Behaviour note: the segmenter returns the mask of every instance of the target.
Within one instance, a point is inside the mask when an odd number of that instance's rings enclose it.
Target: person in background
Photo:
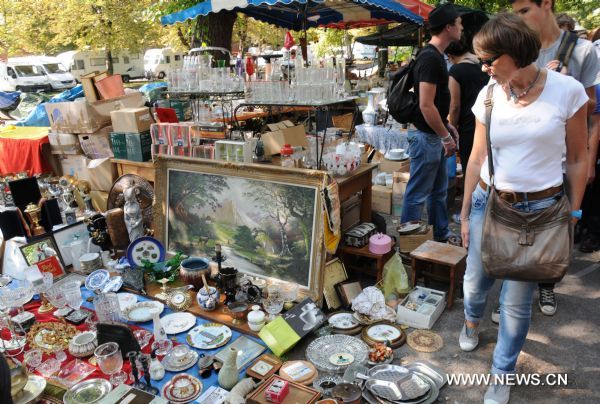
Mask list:
[[[455,128],[447,123],[450,100],[448,85],[448,72],[444,58],[444,52],[450,43],[460,39],[462,32],[461,18],[452,4],[446,3],[433,9],[428,16],[432,38],[429,42],[419,53],[416,59],[413,71],[414,90],[419,103],[419,108],[414,115],[413,123],[417,130],[409,132],[408,138],[409,146],[408,150],[411,157],[410,178],[407,184],[401,218],[401,223],[421,220],[423,206],[427,202],[429,223],[433,224],[435,241],[446,242],[452,234],[448,227],[447,198],[448,179],[445,157],[452,155],[456,147],[455,139],[458,135]]]
[[[487,86],[482,89],[473,107],[476,123],[473,147],[466,175],[461,220],[461,232],[463,244],[468,249],[467,264],[463,285],[465,321],[459,336],[459,346],[464,351],[473,351],[479,343],[478,334],[488,295],[495,282],[484,271],[481,254],[483,225],[491,180],[488,172],[486,130],[489,124],[493,152],[494,182],[499,197],[510,203],[513,208],[525,212],[540,212],[556,203],[566,191],[573,211],[579,209],[586,183],[587,159],[586,115],[588,98],[582,84],[572,78],[535,64],[541,47],[539,36],[519,18],[512,14],[502,13],[488,21],[474,37],[474,50],[494,83],[492,99],[493,110],[488,123],[486,112]],[[484,396],[484,404],[507,404],[510,397],[510,383],[506,375],[515,373],[517,361],[527,336],[531,318],[532,298],[537,285],[532,282],[504,280],[500,292],[501,313],[491,372],[494,376]],[[570,187],[563,189],[563,171],[561,157],[566,149],[566,176]]]
[[[589,99],[587,106],[587,115],[590,116],[594,110],[596,105],[595,86],[600,83],[600,71],[596,54],[591,43],[586,40],[578,39],[569,60],[568,67],[562,66],[557,57],[561,43],[567,32],[560,29],[553,14],[554,0],[509,0],[512,6],[513,12],[522,18],[527,25],[539,35],[541,42],[541,47],[536,63],[539,68],[545,67],[550,70],[554,70],[571,76],[583,84]],[[557,307],[557,302],[554,290],[554,284],[539,284],[539,308],[543,314],[550,316],[555,314]],[[591,239],[589,240],[581,239],[580,250],[587,252],[600,249],[600,240]],[[595,154],[589,153],[588,171],[586,176],[589,180],[594,176],[596,158]],[[584,222],[590,213],[584,209],[582,216]],[[588,131],[587,126],[583,130],[587,135]],[[591,192],[589,188],[586,194]],[[592,149],[591,143],[588,147]],[[600,209],[600,206],[594,208]]]
[[[560,13],[562,14],[557,14],[555,18],[558,26],[561,30],[568,31],[573,31],[575,30],[576,22],[572,17],[565,13]]]
[[[482,67],[475,55],[469,51],[463,36],[460,41],[452,42],[445,51],[452,63],[449,73],[450,107],[448,118],[448,122],[456,128],[459,134],[459,142],[458,147],[463,173],[467,172],[468,161],[473,144],[473,139],[475,128],[475,118],[471,109],[481,89],[489,80],[488,75],[482,71]],[[455,222],[460,223],[460,215],[456,214],[453,218]]]

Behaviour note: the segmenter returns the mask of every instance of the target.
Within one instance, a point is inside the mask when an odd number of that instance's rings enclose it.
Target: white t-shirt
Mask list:
[[[524,107],[515,105],[498,85],[494,86],[492,118],[490,135],[491,139],[496,188],[503,191],[528,192],[535,192],[562,184],[563,175],[561,163],[561,158],[565,149],[566,129],[566,121],[570,118],[587,102],[588,98],[582,84],[573,78],[553,71],[547,71],[547,77],[544,88],[536,101]],[[472,110],[476,118],[486,125],[485,107],[484,103],[487,93],[487,85],[480,92]],[[489,184],[488,164],[486,159],[482,166],[480,174],[482,179]]]

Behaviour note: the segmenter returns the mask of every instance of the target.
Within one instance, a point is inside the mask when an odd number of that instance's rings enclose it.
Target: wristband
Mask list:
[[[443,143],[450,143],[452,141],[452,137],[449,133],[447,136],[441,139]]]
[[[582,210],[573,210],[575,211],[571,211],[571,216],[575,218],[580,219],[582,218]]]

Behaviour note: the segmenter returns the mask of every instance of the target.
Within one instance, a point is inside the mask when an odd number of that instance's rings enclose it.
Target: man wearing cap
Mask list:
[[[409,153],[411,157],[410,178],[406,189],[401,219],[402,223],[421,219],[423,205],[427,200],[429,221],[434,227],[434,240],[439,241],[446,241],[449,235],[446,199],[448,181],[445,156],[450,156],[456,149],[456,129],[449,124],[447,118],[449,110],[450,96],[448,85],[449,77],[444,57],[444,51],[451,42],[459,40],[463,29],[460,16],[452,4],[447,3],[434,8],[429,15],[429,22],[432,38],[418,55],[413,69],[414,89],[419,101],[419,109],[415,114],[412,123],[418,130],[409,132]]]
[[[525,23],[533,30],[539,34],[542,45],[536,63],[537,67],[555,70],[573,77],[582,83],[588,96],[588,117],[592,114],[595,108],[596,101],[595,94],[595,85],[600,84],[600,71],[597,57],[590,41],[577,39],[567,66],[563,66],[556,58],[563,38],[567,33],[559,28],[553,12],[554,8],[554,0],[509,0],[512,6],[513,12],[522,17]],[[551,316],[556,313],[557,303],[554,291],[554,284],[539,284],[539,307],[543,314]],[[593,182],[595,175],[598,139],[595,135],[588,143],[589,159],[588,182]],[[580,248],[581,252],[591,252],[600,249],[600,237],[593,233],[600,233],[600,229],[591,229],[589,238],[581,241]],[[588,188],[582,204],[584,208],[583,216],[585,222],[591,216],[596,206],[586,206],[586,200],[594,189]],[[492,321],[499,322],[498,309],[492,314]],[[573,213],[580,214],[581,210]]]

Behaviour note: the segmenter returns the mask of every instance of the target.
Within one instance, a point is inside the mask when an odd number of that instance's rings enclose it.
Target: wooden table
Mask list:
[[[362,193],[360,213],[360,222],[371,222],[372,186],[372,171],[378,166],[375,164],[362,164],[359,168],[347,176],[336,178],[339,186],[339,197],[341,202],[346,200],[358,192]]]
[[[355,270],[364,270],[364,268],[360,268],[352,264],[348,256],[354,256],[365,257],[376,261],[376,272],[375,276],[378,283],[382,279],[384,264],[391,258],[395,251],[392,248],[387,254],[375,254],[369,251],[368,244],[361,248],[349,246],[341,246],[338,251],[341,259],[346,267]]]
[[[148,180],[149,182],[154,183],[155,179],[155,170],[153,161],[143,162],[139,162],[121,159],[116,159],[112,158],[111,162],[117,165],[118,176],[121,176],[125,174],[135,174],[140,176]]]
[[[450,284],[448,298],[448,309],[451,309],[454,301],[454,289],[462,283],[466,264],[467,253],[465,248],[428,240],[410,253],[412,264],[412,286],[415,286],[419,272],[422,272],[426,279],[429,278],[436,280],[449,281]],[[434,265],[449,268],[448,274],[440,274],[435,271]]]

